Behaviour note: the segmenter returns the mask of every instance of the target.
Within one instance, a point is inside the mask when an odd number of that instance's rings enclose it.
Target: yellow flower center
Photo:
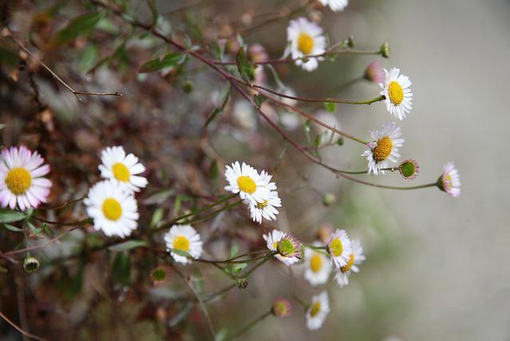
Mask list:
[[[312,37],[309,35],[305,33],[301,33],[299,36],[298,41],[298,48],[303,54],[307,55],[311,53],[313,49],[314,45],[314,41]]]
[[[313,317],[317,315],[320,312],[321,306],[320,302],[315,302],[317,303],[314,303],[310,312],[310,316]]]
[[[29,171],[24,168],[17,167],[11,169],[8,173],[5,179],[5,184],[6,182],[7,187],[13,194],[17,195],[21,195],[25,194],[30,187],[32,183],[32,177]]]
[[[268,203],[268,200],[264,200],[263,202],[257,202],[256,206],[258,207],[256,208],[262,209],[266,207]]]
[[[355,257],[354,258],[354,253],[351,253],[348,263],[340,269],[342,273],[345,273],[349,271],[354,263]]]
[[[390,100],[394,105],[398,105],[402,102],[404,98],[404,94],[403,89],[399,83],[395,81],[393,81],[389,84],[388,88],[388,92],[390,99]]]
[[[237,183],[240,190],[244,192],[249,194],[253,194],[256,190],[257,187],[254,181],[250,177],[246,176],[239,176],[237,180]]]
[[[116,199],[112,198],[106,198],[103,203],[102,208],[104,214],[107,219],[114,221],[118,220],[121,217],[122,213],[122,207],[119,202]]]
[[[310,267],[312,271],[312,272],[316,273],[319,272],[322,267],[322,265],[323,261],[321,256],[319,253],[316,253],[311,257],[310,262]]]
[[[129,181],[130,175],[130,173],[128,169],[124,164],[120,163],[115,163],[112,168],[113,174],[116,179],[120,181],[125,182]]]
[[[335,238],[330,244],[330,252],[332,252],[335,257],[339,257],[342,253],[343,251],[343,247],[342,243],[339,238]]]
[[[391,138],[387,136],[385,136],[377,142],[377,146],[372,150],[374,161],[379,162],[383,161],[391,154],[393,143]]]
[[[184,236],[176,236],[173,243],[173,248],[180,251],[189,252],[190,250],[190,243],[188,239]]]

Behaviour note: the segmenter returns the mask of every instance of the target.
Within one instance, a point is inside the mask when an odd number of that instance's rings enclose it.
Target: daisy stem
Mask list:
[[[237,194],[232,194],[232,195],[222,198],[217,201],[202,208],[198,210],[175,218],[163,225],[154,230],[155,232],[163,230],[170,227],[181,220],[190,217],[195,216],[201,213],[221,204],[229,200],[238,196]],[[221,212],[221,210],[214,213],[215,214]]]
[[[271,251],[269,252],[268,252],[262,260],[262,261],[257,264],[252,268],[242,277],[247,278],[255,271],[255,270],[266,262],[270,259],[275,255],[278,254],[278,251]]]
[[[327,250],[327,247],[325,246],[316,246],[304,244],[302,245],[304,246],[311,249],[318,250]]]
[[[238,205],[242,203],[242,200],[240,200],[235,202],[221,208],[203,217],[200,217],[194,220],[187,222],[189,224],[196,224],[209,219],[213,217],[219,213],[223,211],[225,211]]]
[[[227,338],[226,340],[232,340],[238,337],[246,332],[258,323],[273,313],[270,311],[267,312],[261,315],[257,318],[255,319],[239,331],[233,335]]]
[[[358,101],[354,100],[339,99],[331,98],[313,98],[293,96],[285,94],[254,84],[252,84],[251,87],[258,89],[286,98],[298,101],[307,102],[331,103],[354,104],[365,104],[369,105],[375,102],[381,101],[385,99],[385,95],[381,95],[371,99]]]

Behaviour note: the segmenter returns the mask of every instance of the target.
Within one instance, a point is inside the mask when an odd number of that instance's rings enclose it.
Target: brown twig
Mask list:
[[[118,91],[114,92],[96,92],[78,91],[74,89],[63,80],[53,71],[39,58],[35,55],[28,49],[19,41],[13,37],[9,29],[5,28],[2,32],[2,36],[8,37],[24,52],[31,58],[33,59],[47,71],[51,74],[51,76],[63,85],[67,89],[74,94],[79,101],[83,101],[79,95],[90,96],[123,96],[123,94]]]
[[[46,339],[42,338],[30,333],[25,331],[20,327],[13,322],[1,312],[0,313],[0,317],[2,318],[14,328],[18,331],[23,335],[30,338],[41,341],[47,341]]]

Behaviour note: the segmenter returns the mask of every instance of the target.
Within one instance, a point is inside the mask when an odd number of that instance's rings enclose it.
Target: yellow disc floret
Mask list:
[[[317,315],[320,312],[321,308],[321,303],[319,302],[315,302],[317,303],[314,303],[310,311],[310,316],[313,317]]]
[[[329,245],[330,251],[335,257],[339,257],[342,253],[343,251],[343,247],[342,243],[339,238],[335,238]]]
[[[394,105],[398,105],[402,102],[404,98],[404,94],[402,86],[397,82],[393,81],[389,84],[388,89],[388,94],[390,98],[390,100]]]
[[[377,141],[377,145],[372,151],[373,157],[376,162],[380,162],[386,160],[386,159],[391,153],[393,145],[393,142],[391,138],[387,136],[386,136],[381,139]]]
[[[123,211],[119,201],[113,198],[106,198],[103,203],[102,208],[104,214],[107,219],[114,221],[118,220],[121,216]]]
[[[5,178],[5,182],[7,187],[13,194],[17,195],[21,195],[25,194],[30,187],[32,183],[32,177],[29,171],[24,168],[17,167],[10,170]]]
[[[323,261],[321,255],[318,253],[316,253],[311,257],[310,262],[310,267],[312,271],[312,272],[316,273],[320,271],[321,270]]]
[[[256,190],[257,187],[255,182],[254,181],[254,180],[247,176],[239,176],[237,179],[237,184],[239,188],[241,191],[249,194],[253,194]]]
[[[345,273],[349,271],[354,263],[355,258],[353,253],[351,253],[348,263],[340,269],[342,273]]]
[[[314,45],[314,41],[312,37],[309,35],[305,33],[301,33],[299,36],[298,41],[298,48],[303,54],[307,55],[311,53],[313,49]]]
[[[130,177],[130,173],[128,169],[124,164],[121,163],[117,163],[113,165],[112,170],[114,177],[118,180],[124,182],[128,182]]]
[[[173,248],[177,250],[188,252],[190,251],[190,243],[188,239],[184,236],[176,236],[173,243]]]

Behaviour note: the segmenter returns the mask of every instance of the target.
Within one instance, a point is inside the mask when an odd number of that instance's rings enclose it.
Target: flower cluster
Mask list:
[[[102,176],[105,180],[97,183],[90,189],[84,202],[87,207],[87,213],[94,221],[94,229],[101,230],[108,236],[117,236],[123,238],[129,236],[138,225],[137,221],[139,216],[137,204],[133,194],[148,185],[147,179],[139,175],[145,171],[145,167],[140,163],[137,157],[132,154],[126,155],[124,148],[120,146],[114,147],[107,147],[102,153],[101,157],[102,163],[99,167]]]
[[[277,207],[281,207],[281,200],[279,197],[276,184],[271,182],[272,176],[263,170],[259,175],[257,170],[243,162],[242,166],[236,161],[230,166],[226,165],[225,177],[229,184],[225,186],[225,190],[238,194],[243,201],[249,208],[251,218],[260,225],[263,217],[270,221],[275,220],[278,213]]]

